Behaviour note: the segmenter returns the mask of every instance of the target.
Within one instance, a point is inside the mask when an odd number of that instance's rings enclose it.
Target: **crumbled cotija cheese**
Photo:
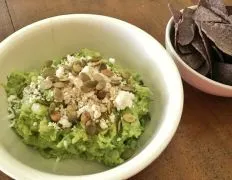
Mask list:
[[[64,76],[64,67],[63,66],[59,66],[57,70],[56,71],[56,75],[59,79],[60,78]]]
[[[127,107],[131,108],[133,104],[134,94],[129,92],[120,90],[118,93],[118,94],[114,102],[114,104],[116,107],[118,111],[123,110]]]

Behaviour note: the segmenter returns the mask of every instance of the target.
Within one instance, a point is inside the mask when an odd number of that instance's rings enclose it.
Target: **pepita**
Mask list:
[[[96,81],[89,80],[89,81],[84,82],[82,86],[81,85],[81,90],[86,93],[92,91],[96,86],[98,82]]]
[[[135,89],[131,86],[127,86],[129,85],[125,86],[122,86],[121,89],[125,91],[128,91],[133,92],[134,90]]]
[[[106,91],[100,90],[101,91],[97,91],[96,96],[97,94],[97,98],[101,100],[104,99],[107,93]]]
[[[93,135],[97,134],[97,128],[95,123],[86,123],[85,130],[86,128],[86,132],[87,134],[92,136]],[[88,122],[90,122],[89,120]]]
[[[55,103],[51,103],[48,110],[50,115],[52,113],[55,111],[56,105]]]
[[[61,88],[65,87],[65,84],[62,82],[57,82],[52,85],[57,88]]]
[[[47,79],[46,79],[42,81],[41,81],[40,85],[41,89],[46,90],[51,88],[53,84],[51,80]]]
[[[84,111],[81,115],[81,119],[80,117],[81,122],[85,125],[87,122],[88,121],[92,120],[91,119],[90,113],[86,111]]]
[[[55,101],[60,102],[64,101],[63,100],[63,94],[61,90],[57,88],[55,88],[54,91],[54,97]]]
[[[101,63],[100,67],[99,68],[100,73],[101,71],[107,69],[107,67],[105,63]]]
[[[104,69],[100,71],[101,73],[108,77],[112,77],[114,74],[111,70],[107,69]]]
[[[91,57],[93,58],[89,59],[89,62],[97,62],[102,59],[101,58],[100,56],[98,57]]]
[[[48,67],[44,69],[42,73],[42,76],[45,78],[49,76],[54,76],[56,71],[55,70],[55,69],[51,67]]]
[[[121,74],[121,76],[125,79],[129,79],[131,75],[129,72],[123,71]]]
[[[111,84],[116,86],[121,84],[121,80],[117,79],[111,79],[111,83],[110,81]]]
[[[93,75],[93,79],[97,81],[101,81],[104,80],[103,74],[102,76],[100,73],[96,73]]]
[[[83,72],[81,72],[79,76],[80,76],[80,79],[84,82],[91,80],[91,79],[87,73]]]
[[[82,69],[81,65],[76,63],[74,65],[73,63],[72,69],[75,73],[79,73]]]
[[[58,79],[63,82],[68,81],[69,81],[69,78],[67,77],[62,77]]]
[[[136,119],[135,116],[130,113],[125,113],[123,116],[123,120],[130,123],[135,122]]]
[[[51,120],[55,122],[59,121],[61,117],[60,113],[57,111],[56,111],[51,114],[50,115]]]
[[[53,76],[48,76],[47,79],[48,79],[53,82],[53,83],[58,81],[59,80],[58,77],[57,78],[54,74]]]
[[[107,83],[103,80],[101,80],[101,82],[100,80],[96,86],[96,89],[99,90],[101,90],[105,88],[106,84]]]

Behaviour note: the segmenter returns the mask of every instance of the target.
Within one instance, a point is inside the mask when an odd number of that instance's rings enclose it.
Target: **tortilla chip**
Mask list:
[[[213,45],[212,47],[213,51],[212,50],[213,53],[214,58],[215,56],[214,60],[216,61],[223,62],[225,61],[223,55],[223,54],[217,47]]]
[[[208,9],[204,8],[206,7],[200,6],[196,9],[196,10],[194,14],[193,18],[195,21],[199,21],[204,22],[202,21],[211,22],[223,22],[223,19],[222,18],[218,16],[214,13]]]
[[[226,54],[223,53],[223,57],[226,64],[227,63],[232,64],[232,56],[230,56]]]
[[[180,55],[184,62],[193,69],[195,70],[201,67],[205,60],[202,57],[199,53],[195,51],[195,52],[191,54],[181,55]]]
[[[208,2],[210,6],[215,13],[220,15],[221,13],[225,15],[228,15],[228,13],[224,3],[223,0],[208,0]]]
[[[182,46],[178,44],[178,50],[179,50],[181,54],[189,54],[193,53],[194,49],[192,45],[190,45]]]
[[[187,45],[191,43],[194,37],[195,31],[195,24],[192,17],[195,11],[195,10],[189,8],[185,8],[183,11],[182,20],[179,24],[178,29],[178,36],[177,41],[181,46]]]
[[[202,22],[201,24],[202,30],[211,41],[213,41],[220,50],[229,55],[232,56],[232,24],[213,23],[208,22]]]
[[[206,62],[206,60],[204,64],[201,64],[203,65],[196,70],[196,71],[204,76],[207,76],[208,75],[210,71],[210,67],[209,66]]]
[[[206,62],[205,63],[206,65],[204,66],[209,67],[205,69],[209,69],[209,72],[206,74],[209,74],[210,77],[212,77],[212,60],[211,53],[211,49],[209,41],[205,35],[203,33],[201,29],[201,23],[199,21],[195,21],[196,24],[198,28],[198,31],[204,45],[207,55],[207,57],[208,57]]]
[[[181,12],[176,9],[172,6],[173,5],[169,3],[168,5],[170,12],[171,12],[175,23],[179,23],[180,19],[181,21],[182,16]]]
[[[202,56],[207,62],[208,60],[208,58],[205,46],[204,45],[203,41],[200,36],[199,33],[197,33],[196,31],[195,36],[191,44],[192,44],[192,45]]]
[[[232,85],[232,64],[218,62],[218,63],[215,64],[214,69],[214,74],[213,79],[224,84],[231,85]]]
[[[199,5],[203,6],[208,9],[210,9],[215,13],[221,16],[222,15],[228,15],[228,13],[225,5],[223,1],[224,0],[200,0],[199,3]]]
[[[226,6],[227,11],[229,16],[232,15],[232,6]]]
[[[177,43],[178,44],[177,42],[178,36],[179,23],[176,23],[174,26],[175,31],[174,35],[175,33],[174,38],[174,44],[176,50],[178,47]]]

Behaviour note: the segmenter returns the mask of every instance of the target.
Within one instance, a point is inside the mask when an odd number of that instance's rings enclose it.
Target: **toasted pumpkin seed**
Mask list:
[[[86,93],[87,92],[89,92],[95,88],[98,82],[96,81],[89,80],[89,81],[84,82],[82,86],[81,85],[81,90]]]
[[[51,120],[55,122],[59,121],[61,117],[60,113],[57,111],[56,111],[51,114],[50,115]]]
[[[121,89],[125,91],[128,91],[133,92],[134,90],[135,89],[131,86],[127,86],[129,85],[125,86],[122,86]]]
[[[97,62],[102,59],[101,58],[100,56],[98,57],[93,57],[87,61],[91,62]]]
[[[80,117],[81,122],[85,125],[87,122],[88,121],[92,120],[91,119],[90,113],[86,111],[84,111],[81,115],[81,119]]]
[[[62,102],[63,100],[63,94],[61,90],[57,88],[55,88],[54,91],[54,99],[58,102]]]
[[[129,79],[131,75],[129,72],[124,71],[124,72],[121,73],[121,76],[125,79]]]
[[[45,78],[49,76],[54,76],[56,71],[55,70],[55,69],[51,67],[48,67],[44,69],[42,73],[42,76]]]
[[[106,64],[102,62],[99,68],[100,73],[102,70],[108,69],[107,68]]]
[[[100,73],[96,73],[93,75],[93,79],[97,81],[101,81],[105,79],[104,78]]]
[[[51,80],[47,79],[46,79],[42,81],[41,81],[40,85],[41,89],[42,89],[46,90],[51,88],[53,84]]]
[[[57,78],[54,74],[53,76],[48,76],[47,79],[48,79],[54,83],[55,82],[59,80],[58,77]]]
[[[125,113],[123,116],[123,120],[130,123],[135,122],[136,119],[135,116],[134,116],[130,113]]]
[[[77,113],[74,109],[71,109],[67,110],[67,116],[70,121],[76,121],[77,119]]]
[[[63,82],[68,81],[69,81],[69,78],[67,77],[63,77],[58,79]]]
[[[49,107],[49,110],[48,110],[50,114],[54,112],[56,107],[56,104],[55,103],[51,103]]]
[[[97,94],[97,98],[101,100],[104,99],[107,93],[106,91],[100,90],[101,91],[97,91],[96,96]]]
[[[121,120],[118,120],[117,123],[117,127],[116,125],[117,131],[118,134],[120,132],[122,128],[122,124]]]
[[[86,128],[86,133],[89,135],[93,135],[97,134],[97,128],[95,123],[86,123],[85,130]],[[90,122],[92,121],[87,121]]]
[[[80,75],[80,79],[84,82],[91,80],[91,79],[87,73],[83,72],[81,72]]]
[[[101,73],[108,77],[112,77],[114,74],[111,70],[107,69],[103,69],[102,71],[101,69]]]
[[[100,80],[96,86],[96,89],[99,90],[101,90],[105,88],[106,84],[107,83],[103,80],[101,80],[101,82]]]
[[[75,73],[79,73],[82,69],[81,65],[76,63],[74,65],[73,63],[72,69]]]
[[[121,80],[117,79],[111,79],[111,83],[110,81],[111,84],[116,86],[121,84]]]
[[[65,87],[65,84],[62,82],[57,82],[52,85],[57,88],[61,88]]]

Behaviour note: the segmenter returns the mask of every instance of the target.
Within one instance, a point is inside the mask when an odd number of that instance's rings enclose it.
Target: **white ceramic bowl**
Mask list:
[[[183,93],[181,79],[177,69],[173,61],[162,46],[152,37],[140,29],[130,24],[113,18],[96,15],[67,15],[54,17],[40,21],[19,30],[0,43],[0,82],[6,83],[6,76],[11,72],[17,70],[29,70],[33,68],[39,68],[45,60],[62,57],[64,55],[77,51],[78,48],[89,48],[99,51],[108,57],[115,57],[118,63],[126,67],[136,70],[142,75],[146,85],[150,87],[154,94],[150,111],[152,119],[148,124],[144,133],[139,142],[140,147],[134,157],[121,165],[114,168],[108,168],[98,163],[79,159],[75,160],[66,160],[56,163],[54,159],[44,159],[39,153],[23,144],[18,136],[9,128],[9,123],[7,119],[7,109],[6,96],[4,90],[0,89],[0,151],[0,169],[11,177],[24,180],[31,179],[36,179],[43,180],[47,179],[66,180],[75,180],[79,179],[83,180],[102,179],[106,180],[113,179],[117,180],[121,179],[125,179],[139,172],[157,158],[168,144],[176,131],[181,116],[183,103]]]
[[[165,38],[166,49],[171,56],[174,60],[176,64],[183,79],[188,83],[194,87],[202,91],[210,94],[219,96],[232,97],[232,86],[227,85],[217,82],[206,77],[194,70],[185,63],[177,53],[174,48],[172,44],[172,40],[174,31],[174,23],[173,18],[171,18],[168,23],[166,27],[166,31]],[[192,6],[191,8],[196,8],[196,6]]]

